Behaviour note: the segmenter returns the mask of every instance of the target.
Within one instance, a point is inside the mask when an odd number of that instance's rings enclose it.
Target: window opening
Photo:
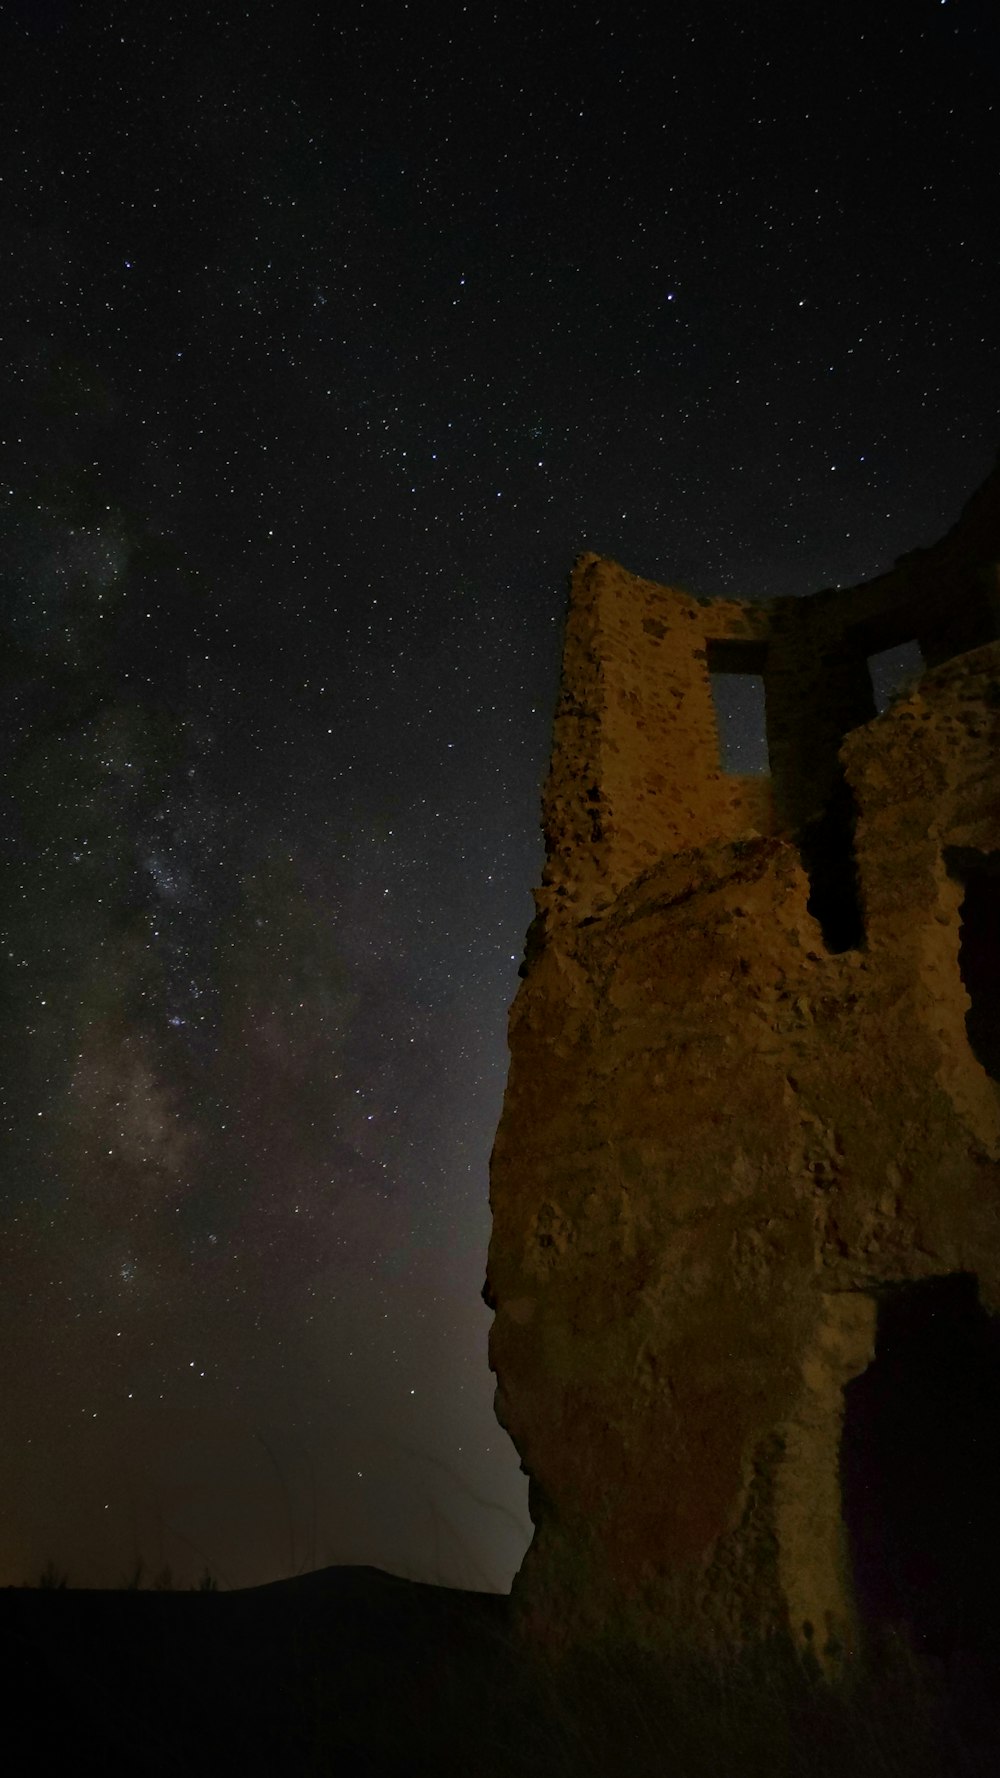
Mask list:
[[[966,1028],[971,1050],[991,1078],[1000,1083],[1000,852],[983,853],[970,849],[951,848],[946,852],[945,861],[950,875],[964,886],[965,893],[960,909],[959,965],[962,981],[971,1003],[966,1013]]]
[[[879,1304],[875,1356],[867,1370],[844,1386],[845,1407],[840,1454],[841,1496],[857,1602],[863,1622],[873,1630],[893,1623],[908,1632],[916,1647],[932,1654],[981,1653],[997,1640],[996,1601],[1000,1575],[1000,1526],[995,1505],[1000,1491],[1000,1321],[981,1307],[975,1274],[962,1273],[886,1287]]]
[[[707,662],[718,737],[720,768],[726,775],[767,776],[770,772],[767,738],[766,692],[763,673],[766,651],[765,645],[737,642],[708,642]]]
[[[925,662],[919,644],[912,639],[867,656],[867,662],[877,715],[882,715],[895,699],[910,688],[924,672]]]

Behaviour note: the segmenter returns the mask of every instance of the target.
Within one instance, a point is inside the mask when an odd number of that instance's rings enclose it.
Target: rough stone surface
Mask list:
[[[996,472],[945,539],[868,585],[764,605],[700,600],[588,555],[573,570],[551,770],[543,804],[548,858],[510,1024],[511,1071],[491,1168],[492,1233],[486,1286],[497,1411],[527,1470],[535,1535],[512,1591],[523,1632],[555,1647],[615,1630],[658,1648],[695,1642],[716,1651],[784,1630],[831,1662],[864,1637],[840,1462],[846,1389],[872,1363],[884,1302],[914,1281],[974,1276],[982,1320],[1000,1311],[1000,874],[1000,472]],[[770,776],[736,777],[721,770],[709,669],[764,675]],[[915,637],[927,665],[916,686],[876,718],[867,656]]]

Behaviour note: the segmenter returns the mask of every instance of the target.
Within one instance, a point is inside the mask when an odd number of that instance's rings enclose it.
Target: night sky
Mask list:
[[[584,548],[701,593],[764,598],[860,581],[951,526],[1000,445],[998,31],[993,0],[604,6],[190,5],[20,0],[0,25],[0,462],[4,759],[0,900],[4,1122],[0,1240],[0,1583],[34,1580],[50,1559],[77,1584],[119,1584],[135,1567],[242,1586],[328,1563],[371,1562],[421,1579],[506,1590],[529,1539],[525,1477],[493,1414],[482,1285],[489,1228],[487,1166],[506,1070],[505,1025],[543,856],[539,825],[569,568]]]

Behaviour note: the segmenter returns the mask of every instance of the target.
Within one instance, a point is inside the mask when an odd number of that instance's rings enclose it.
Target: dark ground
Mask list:
[[[327,1569],[263,1587],[225,1593],[8,1588],[0,1592],[0,1655],[7,1699],[0,1715],[3,1769],[22,1778],[65,1773],[118,1777],[309,1778],[536,1778],[846,1778],[993,1778],[1000,1769],[998,1659],[974,1668],[921,1664],[893,1643],[870,1685],[847,1707],[813,1684],[778,1648],[760,1653],[719,1681],[673,1664],[665,1681],[603,1659],[557,1698],[514,1651],[509,1598],[410,1582],[369,1567]]]
[[[453,1684],[461,1672],[466,1686],[496,1670],[507,1620],[507,1597],[465,1593],[405,1580],[368,1567],[330,1569],[263,1587],[227,1593],[117,1592],[8,1588],[0,1597],[0,1641],[10,1700],[5,1721],[24,1741],[14,1770],[20,1774],[78,1772],[82,1767],[137,1775],[342,1773],[373,1774],[422,1770],[420,1739],[447,1741]]]

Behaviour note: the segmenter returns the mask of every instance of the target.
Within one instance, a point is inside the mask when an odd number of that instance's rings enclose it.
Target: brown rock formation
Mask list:
[[[867,585],[763,605],[701,600],[587,555],[574,568],[545,818],[548,858],[510,1027],[511,1071],[492,1163],[493,1228],[486,1286],[498,1412],[528,1471],[535,1535],[513,1590],[523,1629],[547,1642],[584,1641],[612,1627],[641,1642],[727,1649],[783,1629],[831,1662],[864,1644],[865,1625],[900,1619],[926,1647],[949,1647],[993,1616],[1000,1577],[1000,1364],[996,1335],[1000,1287],[1000,470],[944,540]],[[721,769],[712,675],[738,672],[763,676],[770,775],[736,776]],[[915,639],[926,667],[915,687],[876,717],[868,657]]]

